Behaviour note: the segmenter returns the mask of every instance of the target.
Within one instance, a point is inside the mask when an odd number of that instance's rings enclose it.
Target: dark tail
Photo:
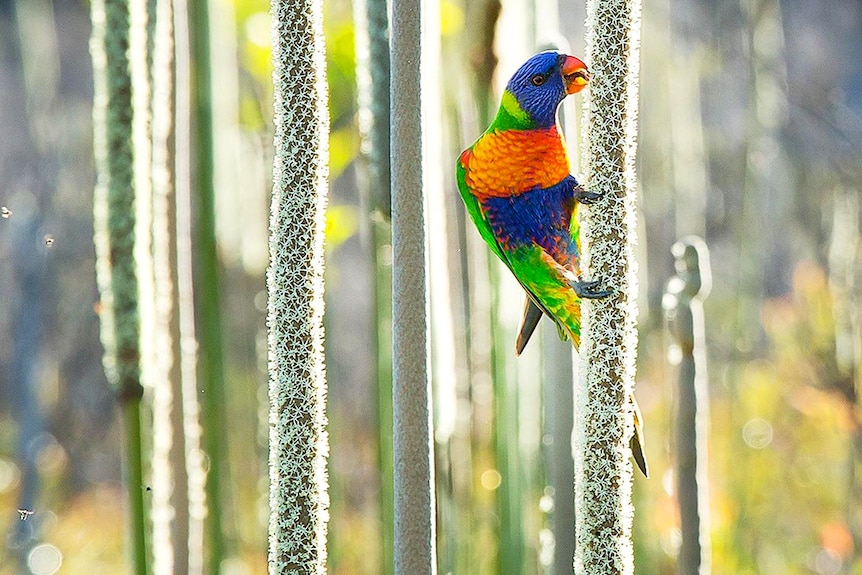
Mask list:
[[[634,433],[630,441],[630,447],[632,452],[632,456],[644,476],[648,478],[649,476],[648,466],[645,454],[643,450],[644,441],[642,423],[642,416],[638,405],[633,395],[631,396],[634,414]]]
[[[533,303],[529,296],[526,296],[521,322],[520,322],[515,349],[516,356],[519,356],[524,350],[538,323],[541,319],[543,314],[542,310]]]

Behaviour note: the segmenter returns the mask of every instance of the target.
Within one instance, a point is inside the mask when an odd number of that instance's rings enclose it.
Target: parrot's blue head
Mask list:
[[[532,56],[518,69],[509,81],[506,89],[513,96],[522,111],[527,113],[537,127],[549,127],[555,123],[557,107],[566,96],[581,91],[589,81],[589,73],[586,65],[579,58],[554,51],[545,51]],[[506,95],[504,95],[504,107],[506,104]]]

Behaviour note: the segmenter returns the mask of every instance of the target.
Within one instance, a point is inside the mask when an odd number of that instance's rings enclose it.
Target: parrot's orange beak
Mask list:
[[[561,69],[567,94],[574,94],[582,90],[587,84],[589,80],[589,72],[587,66],[579,59],[573,56],[567,55]]]

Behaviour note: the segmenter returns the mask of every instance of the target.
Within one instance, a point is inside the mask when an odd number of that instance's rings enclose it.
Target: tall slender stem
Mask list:
[[[708,478],[707,467],[708,399],[703,302],[711,286],[708,250],[703,240],[695,236],[687,236],[673,245],[672,250],[675,259],[676,274],[668,283],[663,300],[669,332],[673,338],[676,351],[672,356],[678,365],[677,409],[675,419],[676,490],[680,513],[681,541],[677,563],[677,573],[710,575],[711,560]]]
[[[220,574],[223,549],[221,498],[224,447],[222,429],[224,420],[224,359],[220,304],[219,261],[216,240],[215,217],[214,151],[210,45],[209,0],[197,0],[189,4],[192,75],[191,97],[193,105],[195,130],[193,136],[195,155],[193,170],[198,208],[197,217],[196,275],[198,306],[197,320],[198,326],[199,354],[197,379],[205,392],[201,396],[201,408],[204,421],[202,443],[208,462],[205,490],[207,510],[204,537],[207,550],[208,573]]]
[[[153,533],[153,574],[159,575],[188,574],[188,504],[187,475],[181,471],[185,466],[185,439],[182,433],[182,413],[179,407],[182,398],[179,353],[179,329],[177,308],[175,231],[176,137],[176,81],[173,0],[160,0],[156,3],[153,48],[152,182],[150,245],[154,294],[152,341],[153,364],[148,375],[152,389],[152,453],[150,458],[152,478],[151,509]]]
[[[175,51],[175,131],[173,218],[175,295],[177,343],[175,347],[179,378],[178,389],[181,399],[176,408],[180,412],[178,433],[183,435],[187,512],[187,541],[188,573],[195,575],[206,572],[215,575],[220,574],[221,554],[220,504],[216,499],[208,500],[206,496],[207,476],[201,445],[202,428],[200,402],[198,398],[196,318],[194,307],[192,237],[192,159],[182,151],[191,149],[191,99],[192,77],[189,10],[188,0],[173,0]],[[209,163],[199,162],[199,172],[206,172],[204,194],[213,195],[212,156],[212,137],[207,137],[208,150],[198,152],[210,158]],[[208,503],[210,521],[219,531],[210,539],[209,569],[204,568],[205,529]],[[209,420],[210,435],[220,435],[223,428],[219,403],[214,419]],[[211,493],[218,497],[217,479],[222,449],[215,456],[209,454],[210,464],[216,476]],[[217,401],[221,401],[222,377],[218,376],[209,389]],[[221,358],[221,337],[208,342],[215,346],[217,355]],[[198,88],[209,90],[209,75],[205,74],[206,85]],[[201,127],[211,133],[211,121]],[[208,57],[200,66],[209,67]],[[213,321],[219,324],[217,309]],[[208,22],[201,28],[205,36]],[[192,2],[196,6],[207,2]]]
[[[326,573],[326,540],[329,512],[328,481],[326,463],[329,449],[325,411],[326,384],[323,348],[324,326],[323,244],[328,183],[328,145],[329,125],[322,4],[313,0],[272,0],[273,33],[275,144],[270,228],[270,265],[267,272],[270,418],[270,487],[269,574],[278,575],[288,573],[319,575]]]
[[[391,61],[392,65],[392,226],[393,248],[393,390],[395,521],[395,574],[400,575],[433,575],[436,571],[433,452],[428,365],[428,341],[424,195],[422,165],[421,83],[415,80],[422,67],[422,2],[418,0],[400,0],[392,5]]]
[[[592,74],[585,126],[586,131],[588,180],[591,189],[602,194],[602,199],[586,211],[584,234],[588,266],[593,276],[616,293],[608,298],[583,301],[583,336],[580,351],[581,369],[575,404],[577,412],[575,436],[576,533],[575,572],[596,575],[633,573],[632,520],[632,467],[628,442],[633,433],[633,393],[637,340],[637,282],[634,250],[636,223],[636,192],[635,169],[640,0],[590,0],[587,4],[587,48]]]
[[[129,61],[129,6],[125,0],[94,0],[91,5],[92,31],[91,46],[94,74],[94,152],[98,176],[94,194],[94,240],[97,256],[96,270],[100,296],[101,339],[105,349],[104,364],[107,377],[117,392],[126,425],[126,449],[125,472],[129,526],[128,537],[133,573],[145,575],[147,569],[146,538],[141,455],[140,402],[143,390],[140,380],[138,289],[134,252],[135,242],[135,221],[134,166],[132,140],[132,94]]]
[[[143,479],[142,432],[140,406],[140,402],[125,402],[122,406],[123,418],[125,422],[125,449],[126,453],[125,480],[127,487],[126,500],[128,508],[129,517],[128,521],[129,529],[127,536],[131,553],[132,571],[133,575],[146,575],[148,571],[148,564],[145,508]]]
[[[367,173],[361,188],[363,207],[369,223],[366,238],[371,262],[374,291],[372,316],[375,320],[371,336],[375,358],[374,373],[377,399],[374,416],[378,435],[378,452],[381,566],[379,571],[381,575],[389,575],[393,572],[394,522],[393,499],[392,432],[391,281],[391,267],[382,256],[384,246],[389,246],[391,239],[389,220],[391,179],[390,160],[390,59],[388,7],[386,0],[355,0],[354,5],[354,23],[356,31],[357,85],[359,109],[359,129],[363,140],[361,149],[367,161]]]

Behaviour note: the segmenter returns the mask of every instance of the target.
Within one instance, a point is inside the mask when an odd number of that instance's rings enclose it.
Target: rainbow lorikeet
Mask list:
[[[515,352],[519,355],[543,314],[555,321],[561,337],[570,339],[577,349],[580,341],[580,299],[608,297],[613,291],[601,288],[600,281],[586,281],[581,278],[579,228],[576,215],[578,203],[591,204],[601,196],[582,188],[571,173],[566,147],[557,125],[557,108],[566,96],[581,91],[589,81],[588,67],[579,58],[547,50],[533,56],[514,73],[503,93],[500,107],[492,124],[458,159],[456,173],[459,190],[468,212],[482,237],[496,255],[504,262],[528,294],[524,314]],[[647,476],[647,466],[644,458],[638,408],[633,398],[636,430],[631,443],[633,456],[642,472]]]

